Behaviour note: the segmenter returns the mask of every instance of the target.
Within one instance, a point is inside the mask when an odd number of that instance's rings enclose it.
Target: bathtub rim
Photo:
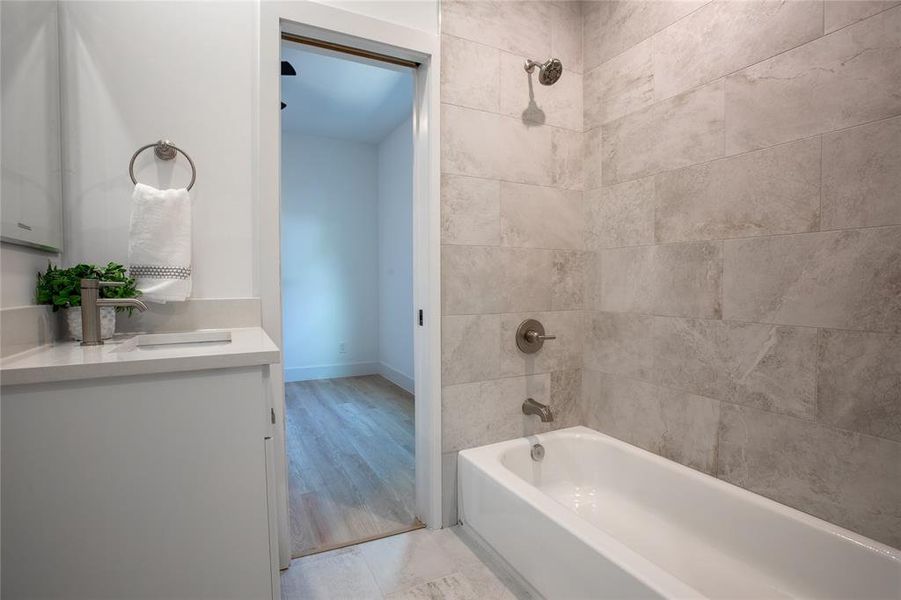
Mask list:
[[[564,437],[561,433],[583,437],[588,433],[599,433],[586,427],[578,426],[545,433],[523,437],[460,451],[458,455],[458,477],[464,470],[463,463],[492,480],[568,533],[625,572],[664,598],[705,598],[701,593],[599,528],[593,525],[589,528],[583,527],[585,519],[557,502],[525,481],[505,466],[501,461],[502,453],[521,445],[524,451],[535,443],[559,437]],[[463,501],[464,489],[460,480],[458,494],[459,522],[473,531],[500,556],[504,555],[473,526],[467,524],[466,507]],[[496,469],[495,474],[483,467],[491,463]]]
[[[700,592],[598,527],[584,528],[585,519],[557,502],[523,479],[503,464],[503,454],[520,446],[523,452],[536,443],[543,443],[562,438],[594,438],[632,455],[641,460],[648,460],[664,468],[673,469],[701,484],[715,486],[724,493],[767,510],[771,510],[784,517],[861,547],[901,566],[901,551],[885,544],[779,502],[587,427],[580,425],[463,450],[458,455],[458,473],[462,473],[464,463],[489,478],[559,526],[627,572],[663,595],[671,597],[704,597]],[[463,486],[461,480],[458,501],[460,522],[466,523],[466,508],[463,502]]]

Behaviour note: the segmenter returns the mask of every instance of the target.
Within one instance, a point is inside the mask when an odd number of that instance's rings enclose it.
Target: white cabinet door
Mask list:
[[[2,407],[2,598],[48,598],[272,599],[274,591],[270,509],[268,503],[271,474],[267,473],[266,423],[260,418],[265,395],[262,367],[9,387],[3,388]]]
[[[281,599],[280,584],[279,553],[277,511],[277,498],[275,468],[276,463],[274,439],[268,435],[264,440],[266,465],[269,530],[269,545],[271,570],[272,592],[273,600]]]

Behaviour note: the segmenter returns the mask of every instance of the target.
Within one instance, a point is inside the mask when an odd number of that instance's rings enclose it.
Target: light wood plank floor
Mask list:
[[[292,535],[292,556],[299,557],[421,527],[414,515],[414,397],[380,376],[367,376],[286,383],[286,418],[289,479],[289,513]]]

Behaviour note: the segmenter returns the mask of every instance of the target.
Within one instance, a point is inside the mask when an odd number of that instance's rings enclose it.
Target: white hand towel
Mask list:
[[[153,302],[183,301],[190,296],[192,284],[191,274],[192,220],[191,200],[187,189],[174,189],[160,190],[138,182],[133,192],[129,244],[129,274],[136,279],[136,287],[143,293],[141,299]]]

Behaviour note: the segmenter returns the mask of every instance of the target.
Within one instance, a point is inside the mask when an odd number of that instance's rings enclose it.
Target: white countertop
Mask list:
[[[5,386],[100,378],[240,367],[279,363],[280,353],[277,347],[260,327],[229,329],[232,338],[230,342],[212,342],[145,347],[137,347],[135,343],[136,334],[125,334],[106,341],[105,345],[84,347],[77,342],[62,342],[43,346],[3,358],[0,362],[0,385]]]

